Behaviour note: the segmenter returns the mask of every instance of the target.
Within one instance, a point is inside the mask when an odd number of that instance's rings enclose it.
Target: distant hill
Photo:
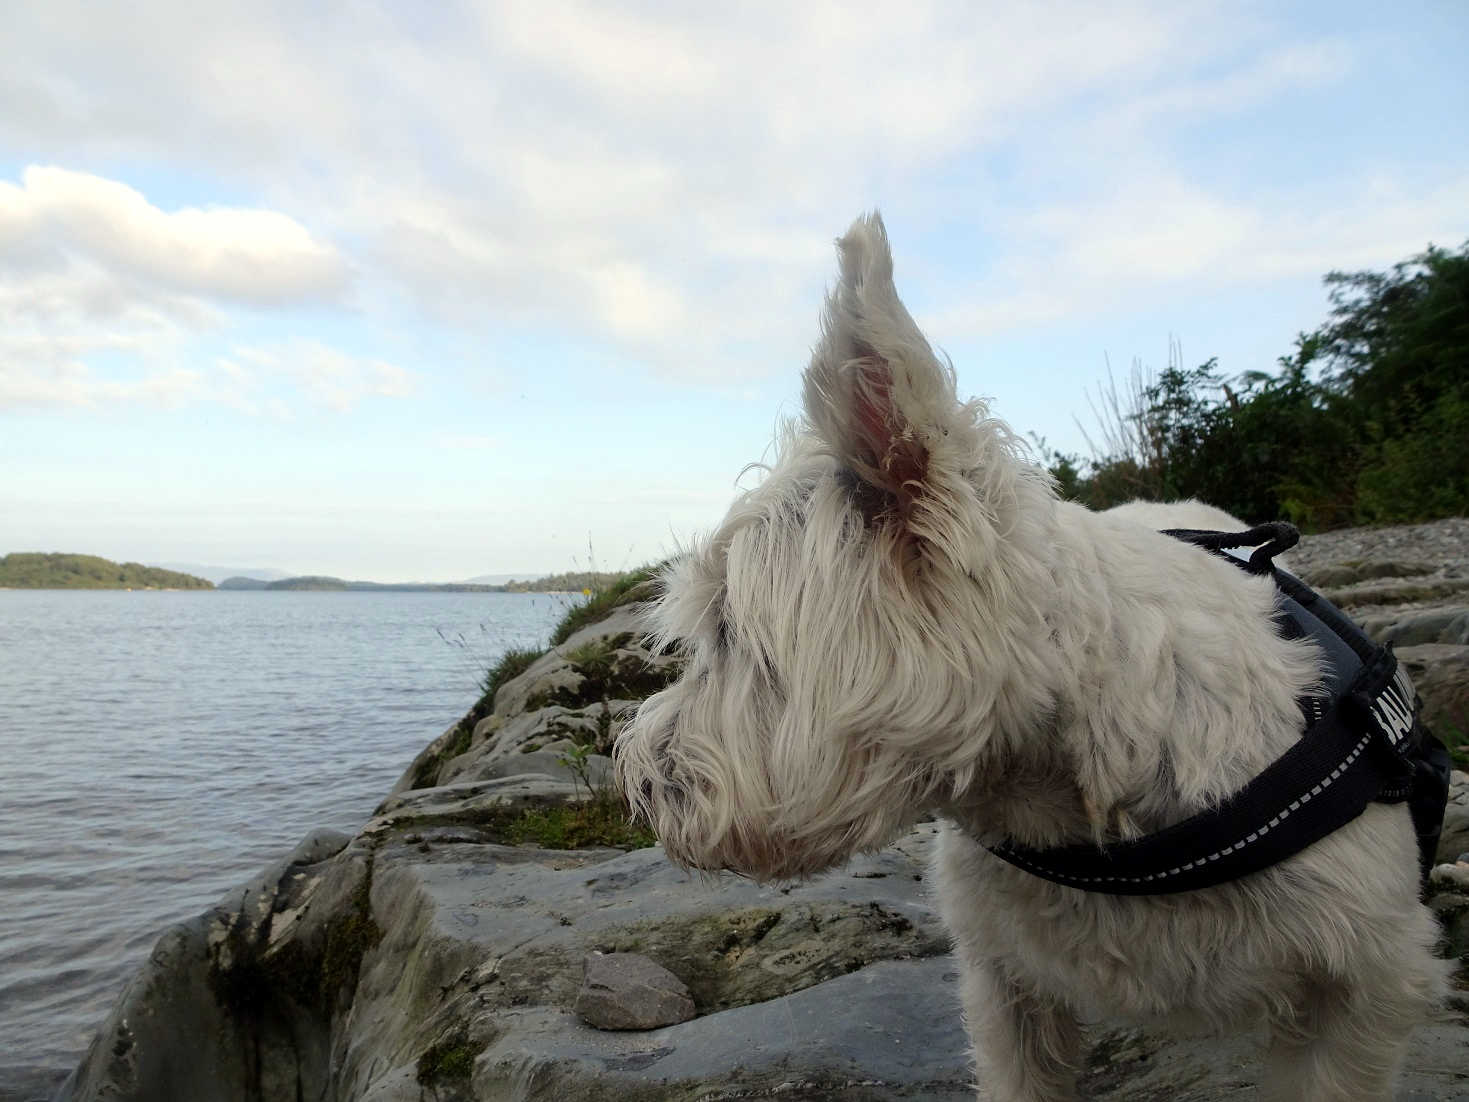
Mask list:
[[[223,581],[233,578],[241,578],[271,581],[292,577],[290,572],[273,568],[232,566],[228,567],[186,562],[156,562],[150,565],[163,569],[191,574],[208,580],[220,586]]]
[[[283,579],[269,582],[263,587],[268,590],[285,590],[340,591],[349,589],[349,582],[334,577],[309,575]]]
[[[219,581],[218,589],[235,591],[342,591],[365,592],[564,592],[599,591],[621,575],[608,573],[576,572],[551,575],[528,581],[518,581],[509,575],[485,575],[465,582],[447,583],[406,582],[398,583],[381,583],[365,581],[350,581],[332,576],[308,575],[269,580],[243,575],[228,577]],[[489,578],[500,579],[490,583]]]
[[[0,587],[36,589],[213,589],[213,583],[200,577],[131,562],[121,564],[96,556],[61,553],[15,552],[0,558]]]
[[[243,576],[231,576],[217,582],[217,588],[223,590],[263,590],[271,583],[267,580],[255,577]]]

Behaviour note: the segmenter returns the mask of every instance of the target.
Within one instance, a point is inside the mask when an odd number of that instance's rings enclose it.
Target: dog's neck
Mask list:
[[[1135,524],[1058,502],[1046,540],[1046,637],[1019,651],[1013,676],[1044,679],[1047,710],[1011,720],[1018,729],[986,731],[974,782],[941,810],[981,840],[1009,837],[1029,846],[1122,839],[1157,830],[1189,816],[1241,787],[1299,736],[1302,718],[1295,702],[1317,676],[1313,649],[1280,639],[1272,622],[1273,586],[1203,552]]]

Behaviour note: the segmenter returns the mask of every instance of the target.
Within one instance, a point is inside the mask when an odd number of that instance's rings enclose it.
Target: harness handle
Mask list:
[[[1299,543],[1299,530],[1289,522],[1275,521],[1261,524],[1239,533],[1228,533],[1205,530],[1180,529],[1164,530],[1163,534],[1211,551],[1221,551],[1246,547],[1256,548],[1247,562],[1252,573],[1267,574],[1273,567],[1273,558]]]

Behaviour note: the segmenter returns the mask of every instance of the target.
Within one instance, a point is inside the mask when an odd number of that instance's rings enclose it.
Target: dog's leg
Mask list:
[[[963,970],[962,995],[969,1032],[975,1047],[981,1084],[979,1098],[1000,1102],[1072,1102],[1077,1098],[1076,1085],[1082,1034],[1074,1013],[1061,1002],[1041,995],[1007,976],[995,961],[984,961],[972,964]]]
[[[1403,961],[1399,974],[1380,973],[1377,984],[1308,983],[1291,1015],[1273,1023],[1271,1048],[1262,1095],[1273,1102],[1392,1102],[1394,1080],[1403,1059],[1411,1030],[1423,1021],[1437,985],[1433,958]]]

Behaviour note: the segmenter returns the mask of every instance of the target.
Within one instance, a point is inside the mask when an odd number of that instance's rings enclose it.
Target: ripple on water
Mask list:
[[[0,1098],[25,1095],[33,1083],[51,1083],[75,1065],[123,985],[168,925],[198,913],[319,827],[355,830],[419,750],[469,707],[485,668],[506,648],[541,645],[565,606],[543,595],[402,593],[165,593],[0,591],[0,965]],[[440,634],[474,641],[475,652],[446,644]]]

